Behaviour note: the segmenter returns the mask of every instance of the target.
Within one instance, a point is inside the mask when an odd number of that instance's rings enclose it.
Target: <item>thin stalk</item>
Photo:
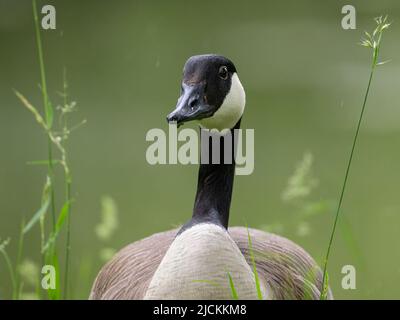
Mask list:
[[[71,212],[71,188],[72,180],[69,168],[67,164],[67,155],[64,151],[62,160],[64,164],[65,184],[65,200],[68,205],[67,210],[68,210],[67,217],[67,227],[65,255],[64,282],[64,294],[63,292],[64,299],[67,299],[68,293],[68,284],[70,252],[71,249],[70,244],[70,240],[71,218],[70,216]],[[63,98],[64,106],[67,106],[68,101],[67,100],[67,87],[66,70],[64,67],[63,78]],[[66,131],[68,127],[67,124],[67,117],[64,117],[64,128]]]
[[[25,226],[24,220],[23,219],[21,226],[21,228],[19,238],[18,248],[17,257],[15,265],[15,279],[17,290],[16,289],[15,299],[19,301],[21,290],[22,292],[21,288],[20,275],[19,268],[22,256],[23,249],[24,233],[23,231]]]
[[[344,179],[341,190],[339,201],[337,208],[334,222],[329,242],[327,252],[325,257],[324,264],[323,280],[321,294],[321,300],[323,296],[325,285],[328,262],[331,250],[331,249],[335,234],[340,211],[342,204],[346,187],[349,174],[357,141],[362,121],[369,92],[375,68],[375,64],[373,64],[371,70],[367,87],[365,95],[360,116],[358,122],[356,131],[354,136],[351,150],[348,162]]]
[[[230,287],[231,291],[232,299],[237,300],[239,299],[233,280],[229,272],[228,271],[228,275]]]
[[[256,290],[258,299],[261,300],[263,299],[259,278],[256,265],[253,248],[252,246],[252,242],[250,234],[248,227],[245,228],[247,228],[248,240],[248,246],[254,275],[255,279]]]
[[[67,176],[66,177],[66,200],[68,203],[67,225],[66,246],[65,258],[65,262],[64,287],[64,299],[67,299],[68,293],[68,279],[69,271],[70,249],[70,235],[71,219],[70,215],[71,211],[71,179],[68,172],[66,172]]]
[[[15,273],[10,259],[6,251],[4,250],[0,250],[6,262],[7,268],[8,268],[12,284],[13,292],[13,300],[16,300],[17,298],[17,291],[18,291]]]
[[[371,70],[367,88],[365,95],[360,117],[359,118],[358,123],[353,142],[349,158],[345,175],[343,183],[341,190],[339,202],[337,208],[334,222],[330,238],[326,255],[324,262],[324,275],[323,279],[322,288],[326,287],[325,286],[325,278],[327,270],[327,267],[332,245],[334,238],[340,211],[342,204],[349,174],[358,137],[363,117],[368,96],[373,76],[375,65],[373,65]],[[323,292],[325,290],[321,290],[321,299]]]
[[[51,127],[51,122],[52,112],[47,92],[47,86],[43,53],[40,31],[39,26],[39,21],[37,13],[37,9],[36,0],[32,1],[33,6],[33,10],[35,29],[36,39],[38,54],[40,68],[41,82],[41,88],[43,99],[43,104],[44,106],[46,123],[49,128]],[[53,231],[55,230],[56,218],[55,198],[54,185],[54,172],[53,161],[52,142],[48,137],[48,172],[51,183],[50,189],[51,201],[52,223]]]
[[[52,149],[52,143],[50,138],[48,138],[48,157],[49,161],[48,168],[48,172],[51,183],[50,191],[51,203],[52,223],[52,228],[53,232],[55,230],[56,220],[55,196],[54,185],[54,173]]]
[[[336,212],[333,226],[324,263],[322,286],[320,296],[321,300],[326,298],[328,281],[327,280],[327,273],[328,263],[337,225],[342,204],[353,157],[359,134],[360,129],[364,114],[365,109],[369,94],[371,84],[376,66],[379,66],[378,59],[383,31],[389,27],[391,24],[386,22],[387,18],[380,17],[375,19],[377,25],[372,35],[366,32],[367,39],[362,40],[361,45],[373,49],[373,55],[370,73],[368,83],[364,97],[360,115],[353,141],[342,186],[339,201]]]

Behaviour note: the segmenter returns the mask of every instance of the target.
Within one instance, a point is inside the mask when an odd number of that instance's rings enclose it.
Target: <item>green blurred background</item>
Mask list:
[[[197,178],[197,167],[177,165],[149,166],[145,159],[146,144],[145,133],[153,127],[167,129],[165,117],[173,108],[178,97],[183,64],[190,55],[218,52],[234,60],[247,94],[247,106],[242,128],[255,128],[255,172],[249,176],[236,176],[230,224],[272,230],[293,240],[305,248],[320,263],[326,251],[340,189],[369,73],[372,52],[357,45],[364,31],[374,28],[373,17],[386,13],[394,23],[383,39],[382,60],[393,59],[390,63],[378,68],[374,80],[344,201],[341,219],[329,267],[330,282],[336,298],[399,298],[400,262],[399,240],[400,212],[400,118],[399,91],[400,7],[400,1],[351,1],[357,11],[357,30],[341,29],[341,9],[348,1],[255,1],[251,2],[215,1],[39,1],[38,5],[53,4],[57,11],[57,30],[42,31],[49,88],[55,106],[61,100],[57,93],[63,87],[62,74],[66,66],[70,98],[77,102],[78,111],[73,114],[71,122],[87,119],[87,124],[72,134],[68,145],[73,177],[72,246],[72,281],[70,287],[73,298],[87,298],[94,278],[104,261],[99,254],[106,247],[118,249],[131,242],[185,222],[191,215]],[[17,237],[21,219],[31,217],[39,206],[47,168],[27,165],[27,161],[46,159],[47,140],[33,118],[17,99],[12,89],[20,91],[36,105],[40,105],[39,74],[30,1],[8,1],[0,0],[0,237],[12,240],[7,250],[15,259]],[[307,197],[291,202],[282,196],[298,164],[305,154],[313,156],[310,174],[318,184]],[[101,197],[110,196],[118,207],[118,228],[108,242],[99,239],[94,230],[101,220]],[[39,227],[27,237],[24,256],[39,263]],[[355,265],[357,272],[357,290],[343,290],[341,268],[348,264]],[[11,284],[2,258],[0,264],[0,298],[10,297]]]

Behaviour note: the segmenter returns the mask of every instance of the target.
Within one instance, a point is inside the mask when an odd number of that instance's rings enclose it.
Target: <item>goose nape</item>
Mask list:
[[[121,250],[101,269],[94,282],[89,299],[205,299],[228,300],[233,298],[233,290],[239,299],[320,299],[323,283],[323,277],[320,267],[305,250],[293,242],[278,235],[246,227],[228,227],[232,192],[235,172],[235,139],[226,139],[226,135],[239,128],[244,110],[246,97],[235,66],[231,60],[220,55],[209,54],[190,57],[184,67],[181,91],[175,110],[167,116],[167,121],[179,126],[186,122],[198,120],[201,131],[207,130],[212,138],[201,140],[201,150],[207,150],[206,161],[201,161],[199,168],[197,190],[191,219],[179,228],[155,234],[131,244]],[[212,159],[215,152],[225,150],[228,146],[233,158],[231,162],[223,151],[219,163],[214,163]],[[219,139],[219,150],[214,149],[212,139]],[[332,299],[332,290],[328,289],[327,298]]]

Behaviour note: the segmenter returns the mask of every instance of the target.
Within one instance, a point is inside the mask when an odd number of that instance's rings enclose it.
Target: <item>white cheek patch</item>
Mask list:
[[[220,131],[224,129],[231,129],[236,124],[243,114],[245,106],[245,92],[237,74],[238,73],[233,73],[231,81],[231,87],[222,104],[212,117],[206,118],[200,121],[200,125],[208,129],[217,129]]]

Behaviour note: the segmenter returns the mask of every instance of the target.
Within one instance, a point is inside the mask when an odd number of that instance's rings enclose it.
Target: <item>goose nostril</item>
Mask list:
[[[194,111],[198,102],[198,98],[196,97],[197,98],[192,98],[189,102],[188,104],[191,111]]]

